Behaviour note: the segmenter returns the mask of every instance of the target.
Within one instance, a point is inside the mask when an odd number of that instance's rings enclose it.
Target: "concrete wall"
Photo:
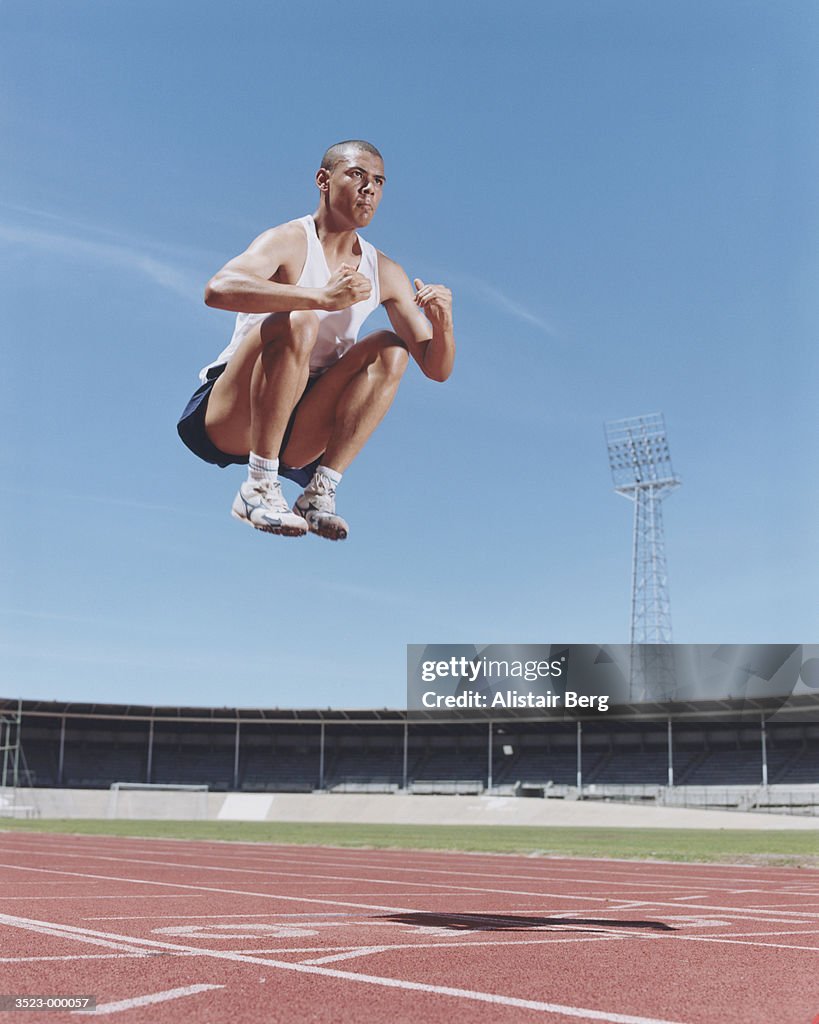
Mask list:
[[[138,793],[137,814],[128,815],[125,801],[120,797],[120,815],[156,819],[195,819],[204,817],[204,803],[210,820],[337,822],[380,824],[514,825],[539,826],[819,830],[819,821],[815,818],[776,814],[649,806],[609,802],[530,799],[496,796],[431,796],[396,794],[282,794],[210,793],[205,795],[157,791]],[[37,789],[17,792],[17,818],[26,816],[20,806],[33,806],[36,816],[44,818],[109,818],[112,798],[108,790]]]

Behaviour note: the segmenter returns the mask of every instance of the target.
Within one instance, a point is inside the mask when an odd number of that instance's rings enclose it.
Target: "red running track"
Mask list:
[[[819,1013],[819,874],[817,870],[520,857],[500,855],[360,850],[186,841],[0,833],[0,995],[97,997],[97,1014],[125,1024],[285,1022],[332,1024],[478,1024],[610,1022],[614,1024],[812,1024]],[[77,1013],[36,1011],[0,1012],[0,1018],[21,1024],[77,1022]]]

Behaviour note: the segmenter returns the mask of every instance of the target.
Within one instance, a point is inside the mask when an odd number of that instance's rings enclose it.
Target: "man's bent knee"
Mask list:
[[[384,330],[371,335],[369,339],[372,343],[375,349],[374,359],[378,361],[385,371],[391,376],[401,377],[408,365],[409,355],[406,345],[398,335],[390,331]]]
[[[380,360],[386,371],[391,377],[398,378],[402,376],[408,366],[409,354],[406,348],[402,346],[392,346],[383,350],[380,355]]]
[[[319,318],[311,311],[294,311],[289,313],[276,314],[267,318],[261,325],[261,339],[263,348],[290,349],[296,354],[309,356],[317,340],[319,324]]]

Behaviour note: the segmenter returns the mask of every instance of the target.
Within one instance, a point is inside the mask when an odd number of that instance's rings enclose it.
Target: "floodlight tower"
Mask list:
[[[643,655],[654,655],[652,665],[648,664],[645,657],[632,661],[632,690],[644,697],[649,686],[657,695],[673,696],[668,691],[669,660],[655,647],[672,643],[672,634],[661,503],[665,497],[682,484],[672,467],[664,420],[661,413],[607,422],[605,427],[609,459],[615,491],[634,502],[631,614],[630,641],[632,645],[653,645],[642,649]]]
[[[9,791],[11,795],[11,807],[16,803],[16,794],[19,783],[21,750],[20,739],[21,710],[22,702],[18,700],[17,711],[0,711],[0,806],[9,806]]]

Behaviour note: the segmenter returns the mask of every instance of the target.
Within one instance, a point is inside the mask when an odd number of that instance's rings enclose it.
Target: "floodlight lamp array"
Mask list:
[[[609,461],[615,488],[620,491],[641,487],[674,487],[680,484],[673,471],[664,420],[662,414],[652,414],[644,416],[609,422],[605,426]]]

